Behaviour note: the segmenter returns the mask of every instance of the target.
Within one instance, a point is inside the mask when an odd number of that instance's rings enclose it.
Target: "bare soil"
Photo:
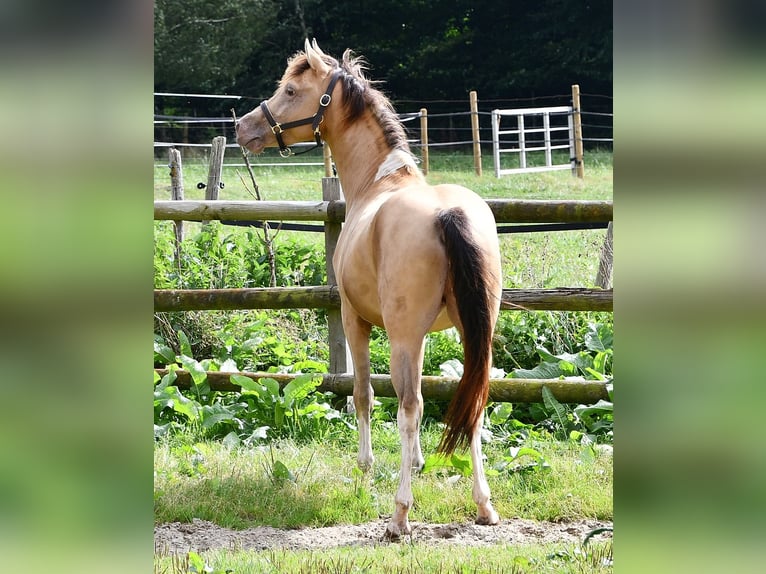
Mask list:
[[[382,538],[388,521],[382,519],[364,524],[285,530],[268,527],[259,527],[243,530],[234,530],[220,527],[210,522],[194,519],[192,523],[168,523],[156,525],[154,531],[155,548],[157,552],[175,554],[221,548],[251,550],[281,549],[300,550],[317,550],[345,546],[360,546],[381,544],[387,542]],[[478,546],[502,543],[509,544],[525,544],[567,542],[582,542],[586,535],[597,528],[612,527],[612,523],[595,520],[584,520],[562,523],[543,522],[521,519],[509,519],[495,526],[480,526],[473,523],[451,524],[439,524],[411,523],[413,534],[403,537],[402,542],[432,545],[455,545]],[[608,532],[594,536],[595,541],[612,534]]]

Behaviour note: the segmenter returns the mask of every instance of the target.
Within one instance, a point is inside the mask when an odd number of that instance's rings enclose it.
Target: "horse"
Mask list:
[[[384,534],[390,540],[411,533],[408,514],[414,502],[411,487],[411,472],[424,466],[419,434],[423,409],[421,379],[426,333],[456,326],[464,348],[464,371],[445,415],[446,426],[437,450],[448,456],[458,449],[470,449],[473,473],[472,495],[477,507],[476,524],[495,525],[500,520],[490,501],[490,491],[483,467],[480,432],[488,396],[492,338],[499,311],[502,287],[500,253],[494,217],[486,202],[471,190],[453,184],[429,186],[411,153],[405,131],[389,100],[365,77],[366,61],[346,49],[340,61],[324,53],[317,44],[306,39],[303,50],[292,56],[273,96],[239,119],[236,124],[237,144],[258,155],[265,147],[279,146],[282,156],[293,153],[289,146],[304,141],[330,145],[346,203],[345,219],[333,259],[341,301],[342,322],[352,356],[354,375],[353,398],[359,430],[358,467],[366,473],[374,463],[369,426],[374,394],[370,381],[369,341],[372,325],[383,327],[389,336],[391,381],[398,398],[397,424],[401,440],[401,469],[394,511]]]

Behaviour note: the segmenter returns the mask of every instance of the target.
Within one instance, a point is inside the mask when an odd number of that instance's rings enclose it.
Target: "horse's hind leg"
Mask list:
[[[414,502],[411,487],[411,473],[413,468],[422,468],[423,460],[419,437],[420,423],[423,411],[423,400],[420,387],[420,377],[422,369],[424,342],[424,333],[418,340],[411,335],[404,342],[391,338],[391,376],[399,401],[397,420],[401,442],[400,484],[395,497],[395,509],[387,528],[386,536],[394,540],[411,532],[408,513]]]
[[[370,380],[370,366],[369,341],[371,326],[347,306],[342,306],[342,318],[345,332],[351,352],[354,366],[354,379],[353,396],[358,425],[359,441],[358,465],[361,470],[366,471],[370,469],[374,461],[371,442],[370,419],[374,395]]]
[[[478,425],[472,437],[470,447],[470,452],[472,460],[473,472],[473,489],[472,493],[474,502],[477,504],[477,514],[476,523],[484,525],[493,525],[499,523],[499,515],[494,509],[490,501],[490,489],[484,472],[481,448],[481,425]]]

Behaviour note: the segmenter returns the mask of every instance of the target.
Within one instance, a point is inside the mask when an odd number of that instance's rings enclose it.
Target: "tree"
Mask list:
[[[246,70],[248,58],[258,46],[259,40],[272,25],[276,14],[272,6],[277,3],[272,0],[155,0],[155,30],[154,49],[155,89],[159,91],[167,90],[215,93],[220,94],[228,93]]]

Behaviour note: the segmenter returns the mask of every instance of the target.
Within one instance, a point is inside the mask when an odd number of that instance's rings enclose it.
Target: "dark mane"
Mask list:
[[[366,68],[366,62],[360,57],[354,57],[352,52],[347,49],[343,55],[341,68],[346,72],[343,79],[345,105],[347,113],[347,122],[351,122],[360,117],[366,107],[372,111],[383,131],[387,144],[393,149],[403,149],[409,151],[405,131],[391,103],[385,95],[374,87],[372,82],[365,77],[363,73]]]
[[[383,131],[386,143],[393,149],[409,150],[405,131],[391,103],[385,95],[374,87],[373,82],[365,77],[366,63],[362,57],[355,57],[348,48],[343,55],[341,63],[329,56],[323,54],[323,59],[331,68],[340,68],[344,72],[341,81],[344,97],[345,124],[350,124],[360,118],[366,109],[370,109]],[[300,52],[289,61],[287,70],[283,82],[301,75],[311,68],[304,53]]]

